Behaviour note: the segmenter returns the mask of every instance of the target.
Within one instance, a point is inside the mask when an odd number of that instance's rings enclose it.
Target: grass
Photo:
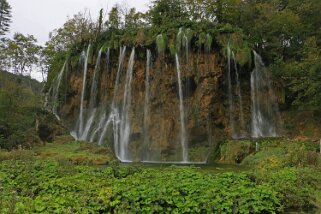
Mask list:
[[[112,150],[110,148],[98,146],[90,143],[75,141],[69,136],[61,136],[56,139],[54,143],[47,143],[44,145],[35,147],[31,150],[14,150],[9,152],[7,151],[0,151],[0,161],[3,160],[50,160],[62,162],[70,162],[77,165],[105,165],[113,163],[117,161],[113,154]]]

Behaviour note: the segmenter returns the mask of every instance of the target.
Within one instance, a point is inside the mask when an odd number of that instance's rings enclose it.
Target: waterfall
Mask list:
[[[241,89],[239,74],[236,61],[235,55],[228,45],[227,49],[228,69],[228,88],[229,110],[229,118],[232,137],[232,138],[236,139],[241,137],[245,137],[245,125],[244,116],[243,103]],[[233,95],[232,74],[232,70],[233,68],[235,72],[236,82],[236,92],[238,100],[234,102]],[[235,105],[238,101],[239,107],[238,105],[239,109],[238,116],[239,120],[236,124],[235,118],[236,110]],[[233,67],[231,64],[233,61]]]
[[[243,107],[243,103],[241,89],[240,81],[239,76],[238,70],[237,66],[234,52],[232,52],[233,62],[234,62],[234,66],[236,77],[237,89],[236,89],[238,97],[239,105],[239,110],[240,126],[240,137],[244,137],[244,133],[241,133],[245,131],[244,129],[245,129],[244,112]]]
[[[45,101],[43,107],[45,109],[48,111],[52,111],[51,110],[50,104],[52,97],[53,84],[51,84],[49,89],[45,96]],[[53,83],[55,82],[55,78],[52,82]]]
[[[255,67],[251,74],[251,97],[252,103],[251,114],[252,118],[251,131],[251,135],[253,138],[266,137],[278,137],[277,129],[280,124],[280,116],[277,105],[276,99],[271,87],[270,82],[269,76],[267,72],[261,57],[254,51],[254,57]]]
[[[101,131],[98,143],[100,145],[102,145],[106,135],[108,128],[112,121],[114,126],[117,125],[118,127],[118,123],[119,113],[116,106],[116,97],[118,93],[118,90],[120,78],[120,74],[122,70],[124,60],[126,51],[126,46],[120,48],[119,60],[114,89],[114,93],[112,102],[110,110],[110,114],[108,117],[104,116],[99,123],[100,124],[105,124],[101,127],[97,126],[99,130],[95,130],[94,134],[95,133],[98,133],[100,129]],[[114,144],[119,144],[118,143],[118,132],[114,132]],[[116,152],[116,145],[115,146],[115,150]],[[117,129],[119,128],[115,128],[113,129]],[[95,137],[94,135],[93,138]]]
[[[106,55],[106,73],[110,72],[109,71],[110,61],[110,48],[108,48]]]
[[[150,103],[150,76],[151,58],[151,51],[149,50],[147,50],[146,69],[145,89],[144,111],[144,123],[143,127],[144,133],[144,144],[146,149],[148,149],[149,141],[149,134],[150,116],[150,111],[149,107]],[[148,153],[150,152],[146,151],[144,151]]]
[[[53,81],[55,85],[52,90],[53,90],[53,107],[52,111],[54,115],[55,115],[58,120],[60,120],[60,118],[58,114],[58,110],[59,100],[59,91],[63,75],[66,66],[66,62],[65,62],[60,72],[55,80]]]
[[[183,98],[182,83],[181,78],[181,74],[179,61],[178,54],[176,54],[176,64],[179,90],[179,95],[180,103],[179,107],[180,113],[181,133],[181,138],[182,156],[182,162],[188,162],[188,153],[187,136],[185,121],[184,103]]]
[[[86,56],[84,62],[83,80],[82,90],[81,99],[80,107],[79,118],[79,124],[77,137],[79,138],[83,132],[84,127],[83,123],[84,123],[83,119],[83,115],[84,101],[86,85],[86,81],[88,66],[88,61],[91,45],[88,46],[88,47]]]
[[[234,138],[236,134],[235,133],[235,123],[233,115],[234,113],[234,105],[232,92],[232,88],[231,71],[231,51],[229,45],[227,48],[228,67],[228,92],[229,110],[229,119],[232,136]]]
[[[84,131],[83,133],[79,133],[81,136],[80,140],[88,140],[88,136],[93,124],[96,113],[96,108],[95,108],[97,97],[97,92],[100,68],[101,60],[102,49],[101,47],[98,54],[96,63],[93,77],[92,82],[90,94],[90,98],[88,114],[87,120]]]
[[[133,70],[134,61],[135,53],[135,49],[133,48],[128,64],[127,72],[126,77],[126,81],[124,94],[123,103],[121,114],[120,129],[119,156],[122,161],[129,161],[128,147],[130,134],[131,129],[130,128],[130,122],[129,113],[131,105],[131,85]]]

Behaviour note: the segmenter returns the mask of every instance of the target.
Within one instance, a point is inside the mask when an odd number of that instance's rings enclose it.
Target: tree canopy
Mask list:
[[[11,21],[11,7],[7,1],[8,0],[0,0],[0,36],[2,36],[6,34],[9,30],[10,25]]]

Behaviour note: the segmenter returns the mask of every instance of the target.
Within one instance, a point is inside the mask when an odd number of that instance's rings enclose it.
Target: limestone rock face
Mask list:
[[[129,111],[130,125],[130,138],[129,148],[132,158],[137,161],[146,159],[151,160],[175,161],[180,159],[181,152],[180,139],[180,121],[178,83],[175,60],[175,56],[157,56],[157,52],[152,54],[150,73],[149,109],[149,118],[144,121],[144,114],[146,70],[146,59],[144,53],[137,51],[134,64],[131,94],[131,106]],[[186,120],[187,138],[189,150],[189,158],[193,161],[205,161],[208,154],[221,138],[226,135],[228,120],[226,114],[226,107],[221,94],[224,68],[220,63],[218,54],[208,54],[190,53],[188,60],[184,57],[180,58],[183,94]],[[96,107],[109,111],[114,94],[115,82],[118,66],[118,54],[116,51],[111,53],[108,67],[104,55],[102,56]],[[81,69],[72,68],[68,80],[67,98],[65,104],[59,109],[64,121],[72,130],[77,122],[79,111],[83,77],[83,73]],[[115,97],[116,105],[121,107],[123,101],[127,66],[130,52],[127,51],[120,77],[119,90]],[[95,65],[88,65],[88,72],[84,106],[88,108],[90,97],[90,91]],[[106,142],[113,145],[111,136],[106,136]]]

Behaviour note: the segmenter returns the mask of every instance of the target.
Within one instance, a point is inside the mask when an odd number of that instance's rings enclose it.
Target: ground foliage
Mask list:
[[[206,174],[189,167],[170,167],[162,170],[156,169],[145,169],[128,166],[98,168],[85,166],[78,166],[49,161],[38,161],[32,162],[15,160],[17,161],[3,161],[0,165],[1,197],[0,209],[5,213],[9,213],[13,211],[17,213],[124,213],[132,212],[153,213],[165,212],[180,213],[210,212],[223,213],[252,213],[275,212],[282,208],[276,191],[267,183],[258,184],[252,181],[248,175],[240,173]]]

